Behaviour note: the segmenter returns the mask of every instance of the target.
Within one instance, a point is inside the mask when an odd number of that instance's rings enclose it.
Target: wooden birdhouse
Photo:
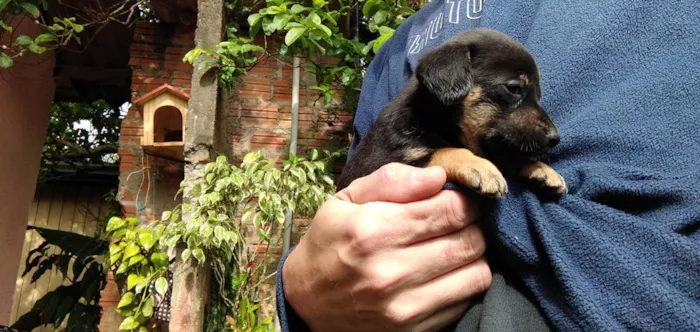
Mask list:
[[[146,152],[154,155],[171,158],[182,159],[184,147],[185,127],[188,105],[189,95],[167,84],[165,84],[137,99],[133,103],[141,110],[144,125],[141,145]]]

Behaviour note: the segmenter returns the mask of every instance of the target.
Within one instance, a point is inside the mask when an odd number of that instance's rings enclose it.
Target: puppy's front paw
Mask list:
[[[567,194],[568,189],[564,178],[548,165],[538,161],[534,163],[523,166],[520,172],[521,177],[522,177],[529,182],[534,184],[551,194],[562,195]]]
[[[454,175],[457,181],[482,195],[492,198],[499,198],[505,195],[508,191],[506,181],[502,174],[497,167],[487,160],[479,158],[471,161],[460,166],[456,171]]]

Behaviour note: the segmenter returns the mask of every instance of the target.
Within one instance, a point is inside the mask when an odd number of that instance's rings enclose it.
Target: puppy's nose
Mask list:
[[[554,148],[560,141],[560,136],[556,128],[551,128],[548,132],[546,136],[547,142],[549,148]]]

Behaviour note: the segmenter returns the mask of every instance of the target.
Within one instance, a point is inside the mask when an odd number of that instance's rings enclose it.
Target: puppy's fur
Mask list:
[[[540,94],[539,73],[534,59],[523,46],[500,32],[487,29],[474,29],[455,36],[420,58],[415,74],[400,93],[386,107],[368,134],[361,141],[338,181],[338,190],[343,189],[356,179],[364,176],[391,162],[398,162],[420,167],[441,165],[446,171],[449,181],[458,182],[484,196],[498,198],[507,193],[507,185],[501,171],[512,172],[552,194],[564,194],[567,190],[564,179],[551,168],[540,161],[541,157],[560,142],[558,131],[539,103]]]

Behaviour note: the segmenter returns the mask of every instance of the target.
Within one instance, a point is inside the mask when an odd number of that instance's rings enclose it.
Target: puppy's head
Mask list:
[[[421,87],[438,100],[459,122],[462,144],[474,152],[488,157],[533,160],[537,159],[559,143],[559,134],[554,124],[539,103],[540,94],[539,75],[535,61],[523,46],[501,33],[487,29],[474,29],[455,36],[419,59],[416,75]]]

